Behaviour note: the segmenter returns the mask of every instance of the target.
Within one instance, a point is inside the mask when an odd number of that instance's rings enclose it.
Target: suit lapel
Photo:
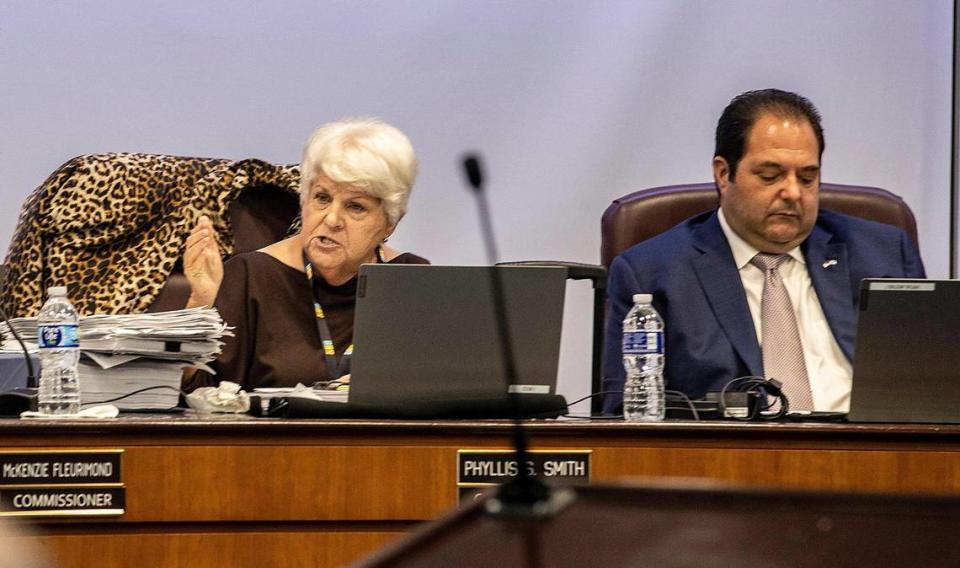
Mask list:
[[[695,228],[693,235],[694,246],[703,254],[693,259],[693,266],[699,282],[710,304],[719,325],[738,354],[743,360],[752,374],[758,375],[762,374],[762,359],[754,325],[746,299],[741,280],[731,250],[717,218],[717,211],[703,223]]]
[[[842,242],[833,242],[832,234],[816,225],[810,235],[801,246],[808,268],[808,272],[831,331],[848,360],[853,361],[853,350],[856,327],[856,315],[853,303],[853,295],[846,244]]]

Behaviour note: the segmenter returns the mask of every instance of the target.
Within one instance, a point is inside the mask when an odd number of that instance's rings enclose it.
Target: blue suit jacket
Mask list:
[[[665,320],[666,388],[681,391],[693,398],[702,397],[706,391],[717,391],[735,377],[763,374],[761,352],[741,280],[729,245],[718,220],[717,210],[696,216],[657,236],[638,244],[618,256],[611,265],[608,286],[609,309],[606,326],[603,391],[612,391],[604,397],[604,412],[615,413],[621,408],[624,375],[621,350],[622,321],[632,304],[633,293],[653,293],[653,305]],[[814,288],[833,334],[846,357],[853,361],[860,281],[869,277],[922,278],[925,272],[916,246],[904,232],[895,227],[821,210],[814,228],[801,246]],[[825,268],[826,260],[837,260]]]

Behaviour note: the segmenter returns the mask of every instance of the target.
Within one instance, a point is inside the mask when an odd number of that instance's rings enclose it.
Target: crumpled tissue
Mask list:
[[[285,396],[292,397],[306,398],[320,401],[324,400],[318,394],[316,390],[301,383],[299,383]]]
[[[242,390],[239,384],[228,381],[221,381],[218,387],[205,387],[199,388],[186,396],[186,401],[191,408],[199,412],[212,413],[216,412],[225,413],[246,413],[250,408],[250,399],[248,393]]]
[[[72,414],[66,414],[48,415],[33,411],[28,411],[21,413],[20,417],[30,419],[103,419],[116,418],[119,414],[119,410],[117,406],[113,405],[100,405],[82,409],[78,413]]]

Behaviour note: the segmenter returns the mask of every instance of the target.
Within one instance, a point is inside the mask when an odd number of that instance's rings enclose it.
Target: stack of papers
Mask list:
[[[81,388],[81,402],[85,405],[112,404],[123,410],[169,409],[177,406],[183,366],[173,365],[168,361],[160,361],[148,358],[140,358],[105,368],[97,358],[84,353],[78,367],[78,371]],[[106,402],[136,391],[141,391],[113,402]]]
[[[260,388],[254,389],[253,394],[257,395],[266,400],[279,397],[295,397],[308,398],[328,402],[348,402],[349,391],[345,390],[340,391],[336,390],[315,389],[299,384],[294,387],[278,387]]]
[[[233,335],[214,308],[193,308],[160,313],[117,315],[95,315],[80,318],[79,343],[82,356],[79,371],[82,404],[113,403],[122,410],[167,409],[177,406],[183,368],[194,367],[209,371],[205,364],[215,359],[222,349],[221,337]],[[15,318],[9,322],[31,350],[36,350],[37,318]],[[4,350],[20,350],[7,324],[0,321],[0,337]]]

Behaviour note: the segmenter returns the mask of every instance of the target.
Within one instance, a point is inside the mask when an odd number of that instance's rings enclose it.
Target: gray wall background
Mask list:
[[[226,0],[142,2],[60,0],[43,2],[8,0],[0,6],[0,247],[10,242],[21,201],[53,170],[74,155],[108,150],[297,162],[302,142],[316,125],[346,116],[377,115],[395,124],[409,134],[423,163],[409,213],[391,243],[444,264],[483,264],[485,259],[473,197],[464,189],[457,161],[466,149],[481,150],[486,159],[491,203],[502,259],[558,259],[599,262],[599,216],[613,198],[642,187],[709,180],[714,122],[729,98],[744,90],[772,86],[802,92],[820,106],[828,142],[823,171],[824,181],[878,185],[904,196],[919,218],[921,248],[930,276],[946,277],[948,266],[950,99],[952,4],[949,0],[899,1],[742,0],[522,1],[413,0],[236,2]],[[590,289],[575,283],[568,292],[560,386],[570,398],[588,392]]]

